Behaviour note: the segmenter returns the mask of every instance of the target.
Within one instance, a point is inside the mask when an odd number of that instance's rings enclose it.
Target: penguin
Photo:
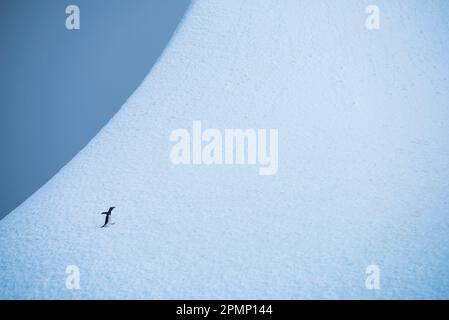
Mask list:
[[[112,210],[116,207],[110,207],[108,211],[107,212],[103,212],[100,214],[105,214],[106,216],[105,218],[105,222],[103,226],[102,227],[102,228],[106,226],[108,224],[110,215],[112,214]]]

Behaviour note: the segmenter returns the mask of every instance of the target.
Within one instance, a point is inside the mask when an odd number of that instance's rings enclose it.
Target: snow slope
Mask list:
[[[448,1],[374,1],[381,9],[381,30],[369,31],[365,27],[367,1],[339,1],[259,0],[237,1],[204,0],[194,2],[173,40],[146,79],[103,130],[50,181],[0,222],[0,298],[45,298],[68,299],[91,298],[253,298],[449,298],[449,58]],[[201,120],[205,128],[279,128],[279,170],[276,176],[259,176],[254,166],[173,166],[169,159],[171,130],[191,127],[193,120]],[[373,263],[381,269],[381,290],[365,289],[365,268]],[[65,288],[66,265],[78,265],[81,274],[79,291]],[[101,230],[104,210],[116,205],[112,218],[116,225]]]

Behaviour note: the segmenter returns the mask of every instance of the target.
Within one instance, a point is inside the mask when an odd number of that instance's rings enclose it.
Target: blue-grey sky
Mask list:
[[[1,0],[0,5],[0,174],[0,218],[4,217],[47,181],[83,147],[108,121],[140,83],[157,60],[182,18],[189,5],[189,0],[131,0],[127,1],[113,0]],[[80,7],[81,29],[68,31],[65,26],[66,17],[65,8],[72,3]]]

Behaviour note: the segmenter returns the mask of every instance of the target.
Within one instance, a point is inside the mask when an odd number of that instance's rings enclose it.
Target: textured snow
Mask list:
[[[449,41],[447,1],[374,1],[381,9],[381,30],[369,31],[365,27],[367,1],[257,1],[229,1],[207,0],[194,2],[156,66],[105,128],[70,162],[42,188],[0,222],[0,298],[42,298],[65,299],[96,298],[178,299],[191,298],[273,299],[282,298],[449,298]],[[276,176],[259,176],[253,166],[173,166],[169,159],[171,130],[191,127],[193,120],[201,120],[204,128],[279,128],[279,170]],[[381,269],[381,290],[365,289],[365,268],[373,263]],[[79,291],[65,288],[66,265],[78,265],[81,274]],[[102,229],[102,211],[116,205],[112,218],[116,225]]]

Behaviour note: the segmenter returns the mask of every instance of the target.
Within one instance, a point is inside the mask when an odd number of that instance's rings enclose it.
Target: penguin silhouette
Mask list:
[[[112,214],[112,210],[116,207],[110,207],[108,211],[107,212],[103,212],[100,214],[105,214],[106,216],[105,218],[105,222],[103,226],[102,227],[102,228],[106,226],[108,224],[110,215]]]

